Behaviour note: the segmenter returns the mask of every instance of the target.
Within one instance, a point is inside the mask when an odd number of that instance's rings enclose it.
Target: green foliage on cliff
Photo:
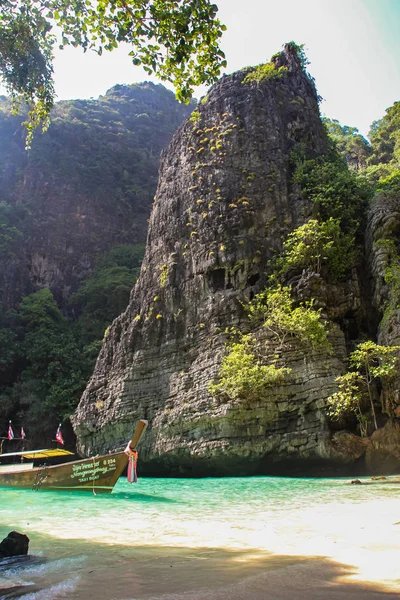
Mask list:
[[[391,195],[400,193],[400,169],[393,169],[387,177],[385,173],[380,176],[376,186],[376,191]]]
[[[334,420],[340,420],[343,416],[347,416],[352,413],[356,416],[360,431],[362,437],[366,436],[368,431],[368,420],[362,409],[362,398],[361,387],[362,379],[359,373],[354,371],[350,371],[341,376],[334,379],[338,385],[338,391],[328,398],[328,402],[329,406],[328,411],[329,416]]]
[[[305,144],[297,146],[292,153],[293,182],[299,185],[304,196],[309,199],[316,205],[316,209],[320,218],[325,221],[331,218],[339,220],[344,233],[354,234],[363,230],[365,223],[367,206],[372,194],[371,188],[348,169],[346,163],[337,151],[335,144],[331,142],[326,153],[321,156],[314,157],[310,156]]]
[[[341,156],[345,159],[349,169],[360,170],[366,168],[368,159],[372,153],[372,149],[370,144],[359,132],[356,127],[342,126],[336,119],[330,119],[325,117],[323,120],[329,135],[334,142]]]
[[[390,193],[398,193],[400,190],[400,102],[395,102],[394,105],[388,108],[384,117],[372,124],[369,134],[369,138],[371,143],[371,153],[367,160],[367,167],[363,170],[362,175],[369,183],[379,191]]]
[[[373,123],[369,134],[370,144],[359,135],[356,129],[340,126],[336,121],[324,120],[329,132],[339,151],[346,159],[349,166],[357,170],[356,180],[369,195],[377,194],[378,200],[394,207],[400,192],[400,102],[396,102],[386,113],[382,119]],[[353,412],[357,418],[361,435],[367,435],[373,429],[378,427],[378,412],[394,416],[390,393],[385,395],[385,405],[380,406],[376,401],[380,384],[390,379],[398,371],[398,346],[382,346],[369,341],[358,345],[349,357],[349,372],[336,379],[339,386],[338,392],[331,396],[329,413],[335,420]],[[398,319],[400,284],[400,257],[398,249],[398,233],[395,219],[392,224],[387,220],[384,236],[374,242],[374,253],[379,253],[382,264],[387,264],[384,271],[385,293],[386,300],[380,308],[383,312],[380,326],[382,331],[390,332],[396,326]],[[353,210],[350,215],[353,223],[357,223],[357,213]],[[358,230],[363,233],[363,219],[361,218]],[[349,212],[345,211],[343,217],[348,218]]]
[[[4,389],[12,385],[18,376],[22,355],[21,344],[20,344],[23,334],[23,328],[19,314],[15,310],[11,310],[4,314],[0,306],[0,389]]]
[[[352,411],[356,415],[360,428],[361,435],[367,435],[369,422],[364,406],[369,403],[374,429],[378,428],[374,399],[374,382],[379,379],[390,379],[398,369],[398,354],[400,346],[382,346],[370,341],[366,341],[357,345],[356,349],[349,355],[350,372],[335,379],[339,386],[339,390],[328,399],[330,406],[329,413],[335,420]]]
[[[397,169],[400,169],[400,102],[395,102],[394,105],[388,108],[384,117],[372,124],[369,135],[372,147],[372,154],[368,161],[370,165],[377,165],[384,164]]]
[[[278,67],[272,62],[268,62],[270,63],[261,64],[256,67],[248,73],[245,77],[242,82],[244,84],[249,83],[255,81],[260,82],[272,79],[278,79],[282,77],[288,71],[287,67],[282,66]]]
[[[257,347],[255,339],[250,335],[240,336],[240,341],[229,344],[229,352],[223,359],[219,374],[220,379],[215,383],[211,382],[207,390],[214,395],[221,393],[225,393],[229,397],[233,399],[254,399],[264,395],[268,387],[281,383],[286,375],[290,373],[290,369],[283,367],[277,367],[275,363],[265,365],[261,363],[265,358]]]
[[[110,252],[100,260],[91,277],[87,279],[70,299],[70,305],[78,309],[79,317],[77,322],[80,341],[86,346],[94,342],[102,340],[106,328],[115,318],[125,310],[128,304],[130,292],[139,274],[140,266],[144,253],[144,244],[130,245],[126,244],[112,248]]]
[[[372,154],[368,161],[368,165],[363,174],[375,189],[377,202],[392,208],[395,213],[400,193],[400,102],[395,102],[393,106],[387,109],[384,118],[374,122],[370,131],[370,136],[372,147]],[[380,260],[385,264],[384,273],[385,290],[384,294],[385,298],[384,304],[379,308],[384,311],[381,323],[381,330],[388,332],[397,326],[399,305],[400,283],[400,256],[398,240],[398,231],[396,219],[388,219],[381,230],[381,237],[374,241],[374,253],[379,252],[381,256]]]
[[[314,308],[314,301],[303,302],[296,306],[291,294],[290,286],[277,285],[276,287],[268,288],[255,296],[253,300],[244,306],[250,318],[262,320],[264,326],[278,343],[278,348],[282,348],[291,340],[296,339],[306,346],[310,347],[315,350],[330,352],[331,348],[327,335],[327,326],[321,317],[321,310]]]
[[[26,192],[36,213],[45,208],[40,200],[44,193],[44,183],[57,198],[72,189],[76,195],[75,205],[82,196],[93,199],[109,212],[111,218],[123,214],[126,222],[141,213],[148,215],[150,205],[156,189],[160,154],[167,145],[176,129],[191,112],[193,105],[187,106],[177,103],[172,93],[162,86],[146,82],[141,84],[116,85],[98,99],[62,101],[56,104],[52,112],[52,123],[46,135],[35,137],[30,153],[25,152],[20,118],[12,116],[10,102],[5,98],[0,98],[0,200],[12,202],[17,187],[20,195],[24,194],[26,186],[31,186]],[[19,202],[20,206],[28,201],[24,195]],[[141,231],[142,242],[145,238],[145,231]],[[126,224],[121,232],[128,231]]]
[[[354,238],[348,234],[343,234],[339,220],[331,218],[326,221],[320,222],[315,219],[311,219],[288,235],[283,244],[283,253],[274,261],[275,273],[279,278],[284,277],[291,271],[310,269],[315,273],[319,274],[323,268],[327,269],[330,278],[334,281],[341,280],[355,259]]]
[[[328,353],[331,351],[327,327],[321,317],[321,310],[313,308],[313,302],[301,303],[296,307],[290,293],[290,288],[279,285],[256,295],[252,301],[243,305],[251,320],[261,323],[268,330],[268,338],[260,341],[252,334],[242,335],[239,331],[239,340],[228,345],[228,354],[223,358],[217,381],[209,384],[208,391],[212,394],[224,393],[234,399],[253,400],[268,392],[268,387],[280,384],[291,371],[286,365],[277,366],[277,359],[271,360],[275,352],[283,349],[295,340],[317,351]],[[269,344],[272,339],[273,345]]]
[[[284,52],[289,54],[296,59],[295,60],[302,71],[306,74],[309,79],[313,81],[313,79],[307,72],[306,68],[309,63],[304,50],[304,44],[300,45],[297,44],[293,41],[287,43],[283,45],[284,51],[273,55],[270,62],[261,64],[251,68],[250,72],[246,74],[242,82],[244,84],[252,82],[258,82],[267,81],[273,79],[279,79],[290,71],[286,65],[279,64]]]
[[[393,106],[388,108],[384,117],[372,124],[369,134],[369,142],[364,138],[355,127],[343,126],[336,120],[325,118],[323,120],[329,134],[341,156],[345,159],[349,168],[359,171],[360,176],[370,184],[382,191],[391,191],[395,187],[398,191],[400,172],[400,102],[395,102]]]
[[[84,193],[92,195],[96,190],[100,201],[111,209],[110,196],[116,200],[114,210],[125,211],[133,200],[139,209],[148,208],[156,187],[160,152],[167,146],[172,135],[184,118],[190,114],[191,108],[178,105],[171,93],[162,86],[144,83],[128,86],[115,86],[97,100],[78,100],[58,102],[52,114],[52,122],[47,135],[36,138],[29,156],[30,168],[49,172],[61,182],[68,180],[69,185],[78,183]]]
[[[57,44],[62,48],[67,45],[95,51],[100,55],[104,51],[110,51],[122,44],[126,44],[134,65],[141,65],[149,73],[155,73],[161,80],[173,82],[180,100],[187,101],[192,95],[194,86],[215,82],[226,62],[219,46],[220,37],[225,28],[217,18],[218,7],[209,0],[143,0],[133,3],[116,3],[111,0],[76,2],[68,0],[21,0],[17,2],[2,2],[0,14],[0,74],[16,106],[24,101],[29,107],[27,126],[29,144],[34,129],[40,124],[47,127],[49,114],[54,102],[53,69],[53,51]],[[61,46],[58,40],[61,32]]]

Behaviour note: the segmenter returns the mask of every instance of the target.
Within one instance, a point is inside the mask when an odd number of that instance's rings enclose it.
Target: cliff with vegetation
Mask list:
[[[373,431],[369,404],[362,401],[348,410],[338,410],[336,379],[348,371],[348,356],[362,340],[376,337],[381,308],[370,300],[373,286],[364,249],[364,235],[373,185],[350,170],[340,155],[342,149],[333,142],[319,116],[318,97],[301,48],[291,43],[269,63],[224,77],[199,104],[188,121],[178,130],[162,160],[157,193],[150,220],[145,257],[127,310],[114,321],[106,336],[92,377],[72,419],[82,454],[99,453],[124,444],[137,418],[147,418],[151,425],[140,452],[146,474],[195,475],[306,472],[324,473],[365,468],[365,457],[376,454],[370,435]],[[348,163],[355,171],[367,164],[370,152],[358,138]],[[377,414],[376,428],[380,429],[389,417],[380,405],[380,389],[374,385],[370,397]]]
[[[24,117],[12,115],[10,103],[5,97],[0,100],[0,415],[3,425],[11,418],[14,422],[23,424],[31,440],[42,439],[73,411],[91,371],[106,327],[125,309],[142,260],[150,210],[157,184],[160,153],[168,144],[174,131],[194,108],[178,103],[173,94],[161,85],[144,84],[114,87],[98,99],[59,102],[54,109],[50,127],[43,135],[37,132],[30,150],[25,151],[25,133],[21,123]]]
[[[145,243],[147,228],[147,221],[157,182],[160,151],[167,146],[173,133],[192,109],[175,101],[173,94],[162,86],[149,83],[129,86],[116,86],[98,99],[59,102],[54,109],[49,130],[43,135],[37,135],[29,152],[25,151],[25,137],[20,117],[12,117],[9,103],[4,97],[0,105],[0,193],[2,216],[8,227],[3,226],[1,239],[2,267],[0,277],[1,302],[4,308],[12,307],[26,294],[45,287],[50,288],[61,306],[65,306],[68,298],[93,270],[96,260],[117,244]]]
[[[369,211],[369,218],[366,242],[366,248],[370,269],[374,306],[380,317],[377,333],[379,343],[386,346],[400,346],[399,307],[400,281],[400,254],[399,250],[400,228],[400,102],[395,102],[382,119],[373,123],[370,134],[372,150],[365,175],[375,187],[375,195]],[[372,436],[372,451],[367,457],[371,469],[380,469],[382,464],[386,466],[386,471],[393,472],[399,470],[400,460],[400,378],[397,364],[392,378],[381,377],[381,401],[385,414],[389,416],[388,422]]]

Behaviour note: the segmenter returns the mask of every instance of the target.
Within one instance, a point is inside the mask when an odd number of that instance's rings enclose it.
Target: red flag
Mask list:
[[[57,430],[55,438],[57,442],[63,445],[64,445],[64,440],[61,431],[61,424],[60,424]]]
[[[14,439],[14,433],[11,425],[11,421],[9,422],[8,435],[8,440],[10,440]]]
[[[23,427],[21,427],[21,439],[25,439],[26,435],[25,437],[25,433]]]

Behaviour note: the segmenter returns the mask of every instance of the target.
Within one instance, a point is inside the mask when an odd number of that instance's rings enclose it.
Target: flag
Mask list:
[[[21,427],[21,439],[25,439],[26,436],[25,435],[24,429],[25,428]]]
[[[60,424],[57,430],[56,435],[55,437],[57,442],[63,445],[64,445],[64,440],[61,431],[61,424]]]
[[[11,421],[9,422],[8,435],[8,440],[10,440],[14,439],[14,433],[11,425]]]

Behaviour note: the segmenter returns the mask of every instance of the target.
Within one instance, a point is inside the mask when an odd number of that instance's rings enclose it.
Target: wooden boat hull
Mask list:
[[[0,487],[27,488],[35,490],[84,491],[95,493],[110,493],[129,462],[126,452],[117,452],[104,455],[50,466],[44,465],[32,468],[32,463],[24,468],[19,464],[17,468],[5,465],[0,469]],[[140,419],[131,440],[127,447],[127,451],[135,449],[146,429],[148,424],[146,420]],[[53,450],[41,450],[12,453],[1,455],[2,458],[21,456],[27,458],[39,457],[54,452]]]
[[[127,465],[128,459],[124,452],[112,454],[50,466],[43,466],[12,472],[0,473],[0,486],[4,487],[27,488],[37,490],[65,490],[86,491],[98,493],[110,493]]]

